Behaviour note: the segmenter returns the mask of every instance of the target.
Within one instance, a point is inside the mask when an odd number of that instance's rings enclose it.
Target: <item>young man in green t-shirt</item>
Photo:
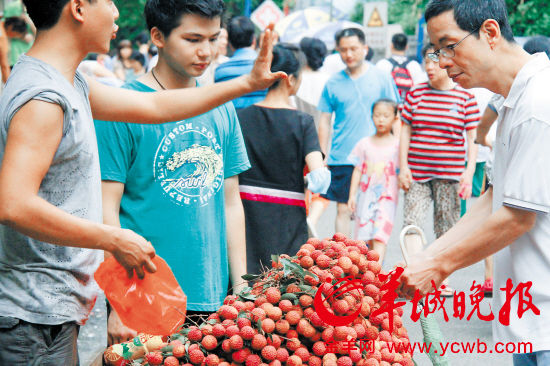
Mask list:
[[[205,315],[218,309],[226,295],[229,277],[237,289],[244,283],[240,277],[246,273],[246,246],[243,208],[240,197],[238,175],[250,167],[238,120],[232,102],[195,117],[158,126],[95,121],[100,155],[104,212],[104,223],[130,229],[151,240],[158,255],[167,261],[188,298],[188,317]],[[221,17],[224,7],[222,0],[177,1],[161,0],[148,0],[145,7],[145,15],[153,43],[159,50],[158,63],[151,71],[134,81],[125,84],[124,88],[145,92],[151,92],[169,89],[198,87],[196,78],[202,75],[216,56],[218,36],[221,30]],[[116,344],[137,335],[134,331],[124,326],[115,312],[111,312],[108,323],[109,341]]]

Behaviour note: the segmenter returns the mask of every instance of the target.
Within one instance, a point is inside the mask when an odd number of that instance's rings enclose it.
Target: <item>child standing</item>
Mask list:
[[[373,106],[372,116],[377,131],[374,136],[364,138],[357,143],[348,159],[353,162],[355,167],[352,177],[348,204],[349,208],[355,215],[356,228],[355,233],[355,238],[367,241],[370,247],[380,254],[379,262],[382,263],[385,252],[387,242],[391,234],[398,198],[398,181],[397,177],[399,145],[399,139],[391,133],[392,126],[398,118],[397,104],[392,100],[380,99]]]

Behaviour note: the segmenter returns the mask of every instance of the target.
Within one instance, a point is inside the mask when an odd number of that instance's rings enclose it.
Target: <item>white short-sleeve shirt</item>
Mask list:
[[[493,188],[493,212],[504,205],[521,209],[536,212],[536,222],[533,228],[507,247],[495,254],[495,261],[493,311],[495,315],[493,326],[495,342],[532,342],[533,351],[550,350],[550,154],[550,61],[545,53],[541,53],[534,56],[519,72],[506,99],[499,109],[497,136],[494,144],[495,158]],[[515,295],[511,303],[510,326],[503,326],[498,320],[498,314],[505,302],[505,292],[499,289],[506,287],[506,282],[509,278],[513,281],[514,291],[520,283],[533,282],[530,291],[534,305],[540,310],[540,317],[528,310],[521,319],[517,315],[519,294]]]

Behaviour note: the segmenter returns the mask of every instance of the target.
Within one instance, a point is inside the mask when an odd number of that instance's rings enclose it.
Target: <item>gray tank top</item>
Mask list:
[[[49,169],[40,186],[39,196],[59,208],[75,216],[97,222],[102,222],[101,185],[97,143],[88,95],[88,86],[82,74],[77,72],[73,85],[51,66],[37,59],[22,54],[13,70],[0,99],[0,162],[3,158],[9,125],[15,113],[30,100],[39,100],[60,105],[64,111],[63,136]],[[59,324],[72,321],[82,324],[86,319],[95,301],[98,290],[92,275],[103,258],[103,251],[59,246],[32,239],[7,226],[0,225],[0,316],[8,316],[39,324]]]

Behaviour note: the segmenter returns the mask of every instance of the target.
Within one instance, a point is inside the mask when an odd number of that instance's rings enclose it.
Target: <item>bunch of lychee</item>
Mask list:
[[[309,239],[293,258],[283,255],[275,259],[273,267],[254,280],[252,285],[238,296],[227,296],[221,308],[210,316],[202,325],[190,327],[171,337],[171,342],[160,351],[147,353],[144,361],[151,365],[220,366],[302,366],[413,366],[411,354],[405,351],[410,341],[401,319],[402,309],[395,309],[392,315],[393,329],[390,328],[389,314],[371,315],[375,310],[380,308],[382,282],[377,278],[381,270],[378,253],[368,249],[364,242],[351,240],[337,233],[331,240]],[[347,324],[333,326],[325,323],[326,315],[341,319],[352,314],[358,315]],[[322,295],[323,310],[318,309],[315,296],[319,290]],[[390,343],[402,345],[399,350],[389,347]],[[352,280],[355,286],[349,286]]]

